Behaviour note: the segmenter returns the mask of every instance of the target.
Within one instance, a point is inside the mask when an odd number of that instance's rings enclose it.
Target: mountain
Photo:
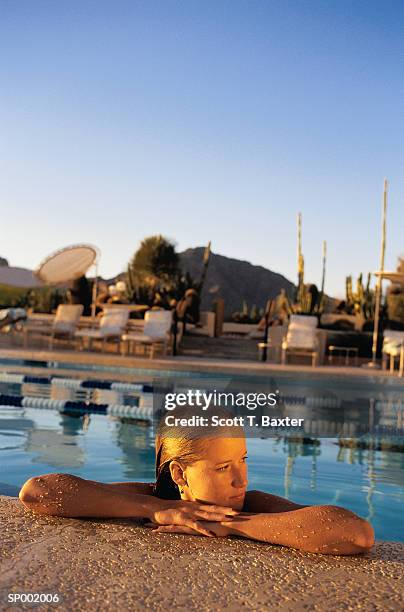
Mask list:
[[[202,293],[202,309],[209,309],[216,298],[220,297],[225,299],[225,313],[228,317],[234,312],[240,310],[244,299],[250,308],[254,304],[259,308],[264,308],[268,299],[276,297],[283,288],[289,296],[293,295],[294,287],[293,283],[283,276],[261,266],[256,266],[246,261],[230,258],[219,254],[211,253],[209,265]],[[184,272],[188,272],[194,280],[199,280],[202,271],[204,248],[198,247],[189,249],[179,254],[182,268]]]
[[[31,270],[25,268],[17,267],[13,267],[4,265],[0,265],[0,284],[6,285],[14,287],[27,288],[34,288],[42,286],[42,283],[36,278]]]

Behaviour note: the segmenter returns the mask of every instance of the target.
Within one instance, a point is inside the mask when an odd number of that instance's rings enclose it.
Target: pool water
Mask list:
[[[249,486],[283,496],[304,504],[337,504],[348,508],[371,521],[375,529],[377,538],[385,540],[404,541],[402,518],[404,498],[404,453],[388,451],[340,449],[336,439],[324,438],[311,444],[272,438],[270,439],[248,439]],[[29,477],[49,472],[73,473],[82,477],[107,482],[131,480],[136,481],[154,481],[154,442],[151,428],[145,425],[134,424],[124,419],[96,414],[74,417],[47,410],[1,406],[0,411],[0,493],[14,495]]]

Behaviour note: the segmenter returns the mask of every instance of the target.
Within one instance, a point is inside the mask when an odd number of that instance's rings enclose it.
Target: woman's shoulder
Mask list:
[[[150,495],[155,495],[155,482],[149,482],[145,483],[141,482],[134,482],[133,485],[136,490],[136,492],[143,494]]]
[[[150,495],[154,495],[155,483],[151,482],[150,483],[136,482],[116,482],[103,485],[121,493],[135,494]]]
[[[140,493],[152,495],[154,495],[155,484],[154,482],[144,483],[140,483],[134,482],[136,483],[132,483],[138,491]]]

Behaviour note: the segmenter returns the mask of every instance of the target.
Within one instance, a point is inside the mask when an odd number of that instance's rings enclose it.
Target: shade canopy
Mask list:
[[[373,273],[375,276],[380,277],[385,280],[389,280],[394,283],[403,284],[404,284],[404,273],[402,273],[394,271],[377,271]]]
[[[52,254],[42,261],[35,273],[40,280],[47,284],[61,284],[69,282],[83,276],[91,266],[95,264],[99,255],[99,251],[97,247],[87,244],[77,244],[61,249]]]

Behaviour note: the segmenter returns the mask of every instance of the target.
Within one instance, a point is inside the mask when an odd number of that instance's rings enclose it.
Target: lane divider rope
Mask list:
[[[153,417],[153,407],[151,402],[145,401],[141,397],[138,406],[114,404],[99,404],[91,402],[64,400],[46,398],[0,394],[0,405],[6,407],[36,408],[41,409],[55,410],[60,412],[69,411],[76,411],[77,413],[88,414],[94,413],[130,417],[150,421]]]
[[[123,392],[153,393],[153,386],[148,384],[117,382],[91,379],[87,380],[53,377],[45,377],[5,373],[0,373],[0,382],[15,384],[25,384],[29,383],[34,384],[53,385],[66,388],[75,389],[100,389],[113,390]]]

